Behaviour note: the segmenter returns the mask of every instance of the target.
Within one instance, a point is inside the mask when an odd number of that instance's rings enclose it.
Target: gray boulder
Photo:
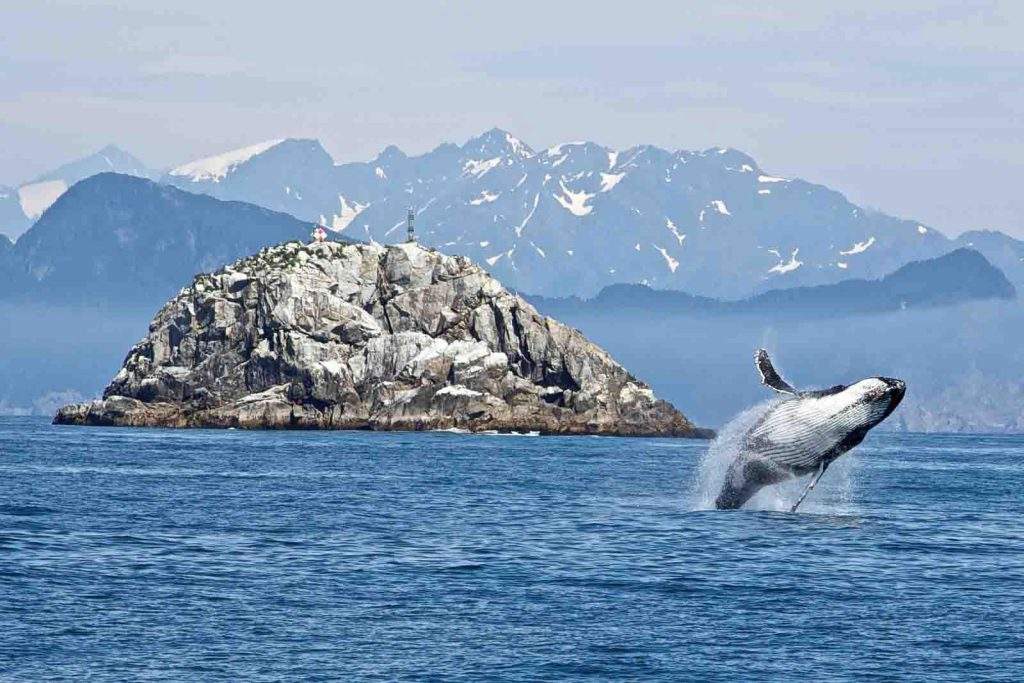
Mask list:
[[[462,429],[576,434],[709,436],[577,331],[541,314],[465,257],[453,257],[416,245],[346,245],[330,242],[307,245],[294,242],[264,250],[212,274],[200,275],[159,311],[147,336],[132,349],[101,400],[60,408],[55,423],[140,426],[413,430]]]

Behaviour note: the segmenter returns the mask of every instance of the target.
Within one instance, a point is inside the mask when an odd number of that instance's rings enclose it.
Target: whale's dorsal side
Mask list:
[[[769,357],[768,352],[764,349],[758,349],[755,355],[755,360],[756,366],[760,374],[762,383],[766,386],[778,392],[794,395],[798,395],[798,392],[780,376],[773,366]]]
[[[849,388],[849,385],[840,384],[826,389],[800,392],[800,396],[814,398],[819,398],[836,394],[841,392]]]

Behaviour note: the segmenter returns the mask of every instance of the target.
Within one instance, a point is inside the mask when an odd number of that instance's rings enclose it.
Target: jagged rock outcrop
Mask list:
[[[634,377],[579,332],[541,314],[464,257],[451,257],[416,245],[346,245],[328,242],[309,245],[292,243],[270,248],[210,275],[199,275],[155,316],[148,336],[133,348],[101,400],[61,408],[54,422],[69,424],[412,430],[453,428],[627,435],[709,436]]]

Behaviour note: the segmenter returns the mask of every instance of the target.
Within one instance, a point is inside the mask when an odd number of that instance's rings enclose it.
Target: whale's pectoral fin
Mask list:
[[[797,391],[780,376],[773,366],[766,349],[758,349],[755,355],[755,362],[763,384],[778,392],[796,395]]]
[[[795,512],[799,506],[809,493],[816,485],[818,481],[824,473],[828,466],[826,461],[822,460],[818,470],[813,477],[799,498],[791,508],[790,512]]]

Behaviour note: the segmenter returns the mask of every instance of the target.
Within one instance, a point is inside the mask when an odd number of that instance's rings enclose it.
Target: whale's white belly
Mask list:
[[[870,405],[853,400],[841,393],[819,397],[799,397],[788,400],[776,406],[748,433],[746,441],[751,450],[748,456],[767,460],[777,465],[794,470],[798,473],[816,468],[825,454],[841,444],[849,435],[870,422],[873,412]]]

